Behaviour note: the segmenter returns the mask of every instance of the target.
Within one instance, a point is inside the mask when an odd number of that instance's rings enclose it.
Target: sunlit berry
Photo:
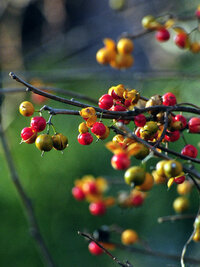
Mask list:
[[[177,33],[175,36],[174,41],[175,43],[178,47],[183,49],[186,48],[188,39],[188,37],[187,33],[183,32],[179,32],[181,33]]]
[[[137,127],[143,127],[146,123],[146,117],[142,114],[140,114],[134,117],[134,122]]]
[[[83,123],[80,123],[78,129],[79,133],[84,133],[88,132],[89,128],[87,126],[85,122],[81,122]]]
[[[180,137],[180,132],[178,131],[172,131],[174,132],[167,131],[167,134],[165,136],[165,140],[169,142],[173,142],[177,141]]]
[[[29,117],[27,116],[32,116],[34,112],[34,107],[31,102],[27,101],[25,101],[21,103],[19,107],[19,113],[20,111],[21,115],[25,116]]]
[[[46,120],[41,116],[35,116],[37,117],[33,117],[31,120],[31,123],[30,124],[32,129],[37,132],[40,132],[44,130],[46,126]]]
[[[29,144],[30,144],[34,143],[37,136],[37,133],[33,131],[30,127],[26,127],[22,129],[21,133],[21,137],[23,140],[25,142]]]
[[[163,167],[165,176],[171,178],[171,177],[175,177],[181,174],[182,170],[182,164],[179,162],[175,160],[167,160]]]
[[[198,154],[198,152],[197,148],[192,145],[189,144],[187,145],[182,149],[181,154],[192,158],[196,158]]]
[[[101,201],[96,202],[90,203],[89,208],[90,213],[95,216],[99,216],[104,215],[106,211],[106,207],[104,203]]]
[[[85,195],[83,191],[80,187],[73,187],[72,190],[72,194],[75,199],[79,201],[84,200],[85,199]]]
[[[40,135],[36,138],[35,143],[36,146],[39,150],[44,151],[46,152],[51,150],[53,147],[53,142],[52,137],[48,134],[42,134]]]
[[[128,54],[132,53],[133,49],[134,49],[134,45],[132,41],[133,40],[131,40],[127,38],[123,38],[119,40],[117,44],[117,49],[120,54]]]
[[[93,139],[92,135],[88,132],[80,134],[79,134],[77,138],[78,142],[82,145],[90,145],[92,143]]]
[[[126,153],[118,153],[120,154],[113,155],[112,159],[111,160],[111,164],[114,169],[118,170],[122,170],[126,169],[130,166],[130,162],[131,163],[129,158]]]
[[[142,26],[147,29],[151,29],[152,23],[156,22],[155,21],[155,17],[151,15],[146,15],[148,16],[143,17],[142,22]]]
[[[96,59],[98,63],[103,64],[107,64],[111,62],[111,61],[115,59],[116,55],[116,52],[113,50],[108,49],[105,47],[100,49],[99,49],[96,54]]]
[[[91,130],[92,133],[99,136],[103,136],[105,134],[106,130],[106,128],[104,124],[100,122],[95,122],[92,127]]]
[[[176,104],[177,102],[176,103],[176,98],[174,94],[170,92],[167,93],[162,96],[163,105],[168,106],[172,106]]]
[[[103,252],[102,248],[97,245],[97,244],[93,241],[89,243],[88,248],[91,254],[96,255],[101,255]]]
[[[190,181],[186,180],[183,182],[183,183],[178,185],[177,188],[177,192],[181,195],[185,195],[191,192],[192,188],[192,185]]]
[[[200,118],[198,117],[194,117],[190,119],[188,123],[189,131],[191,133],[200,133]]]
[[[139,238],[138,239],[138,234],[136,233],[137,232],[131,229],[126,229],[128,230],[123,231],[121,235],[121,242],[125,245],[131,245],[137,242]]]
[[[108,95],[110,94],[105,94],[99,99],[99,103],[98,104],[100,108],[108,110],[109,109],[113,106],[113,100],[112,96]]]
[[[168,30],[164,28],[160,29],[157,31],[155,36],[158,41],[160,42],[164,42],[169,40],[170,36],[170,34]]]

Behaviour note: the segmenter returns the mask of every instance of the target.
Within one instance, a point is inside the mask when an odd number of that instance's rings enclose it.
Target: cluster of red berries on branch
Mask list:
[[[26,127],[22,129],[21,134],[22,142],[24,142],[28,144],[32,144],[35,143],[36,147],[43,152],[47,152],[51,150],[53,148],[57,150],[63,151],[68,145],[68,141],[67,137],[60,133],[57,133],[51,121],[47,122],[46,121],[44,117],[40,116],[36,116],[31,118],[30,127]],[[20,114],[26,117],[28,117],[32,116],[35,110],[33,105],[30,101],[25,101],[20,104],[19,109]],[[48,128],[47,133],[37,134],[45,130],[47,125],[52,127],[54,131],[54,135],[52,137],[49,133],[49,129]]]

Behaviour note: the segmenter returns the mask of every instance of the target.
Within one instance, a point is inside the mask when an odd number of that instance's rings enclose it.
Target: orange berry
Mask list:
[[[107,64],[111,62],[111,61],[115,59],[116,53],[115,51],[108,49],[105,47],[97,51],[96,55],[96,59],[98,63],[103,64]]]
[[[143,184],[137,187],[138,189],[142,191],[146,191],[150,190],[153,186],[154,185],[154,181],[153,177],[150,173],[146,173],[145,176],[145,180]]]
[[[134,49],[134,45],[132,41],[133,40],[131,40],[127,38],[123,38],[119,40],[117,44],[117,49],[120,54],[128,54],[132,53],[133,49]]]

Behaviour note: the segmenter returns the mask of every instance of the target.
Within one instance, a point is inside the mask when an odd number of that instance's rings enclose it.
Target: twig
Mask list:
[[[173,215],[161,217],[158,218],[158,223],[169,222],[169,221],[172,222],[179,220],[188,219],[193,219],[197,216],[193,214],[179,214],[177,215]]]
[[[84,237],[85,237],[91,241],[95,242],[109,257],[119,265],[123,267],[133,267],[133,265],[127,261],[125,262],[127,263],[122,263],[122,262],[118,260],[118,258],[114,256],[103,246],[96,240],[90,235],[89,234],[78,231],[78,234]]]
[[[27,195],[21,183],[13,161],[7,141],[2,128],[2,126],[0,123],[0,136],[5,155],[9,169],[11,176],[12,181],[21,199],[24,206],[30,228],[30,232],[33,237],[34,238],[38,248],[39,248],[41,255],[43,256],[44,262],[48,267],[54,267],[56,266],[49,251],[41,234],[39,226],[35,215],[33,206],[31,201]]]
[[[97,104],[97,101],[94,99],[88,96],[83,95],[83,94],[72,91],[67,89],[63,89],[54,87],[49,87],[50,86],[46,87],[38,87],[38,89],[43,91],[50,92],[54,92],[73,97],[80,99],[85,100],[91,103],[96,104]],[[22,92],[26,92],[26,89],[24,88],[0,88],[0,94],[18,93]]]

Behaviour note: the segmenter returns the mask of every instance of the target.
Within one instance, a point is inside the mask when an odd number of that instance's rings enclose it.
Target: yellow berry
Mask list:
[[[179,197],[175,199],[173,203],[173,207],[174,209],[177,213],[181,213],[185,211],[189,208],[189,202],[187,198],[183,197]]]
[[[121,235],[121,242],[125,245],[129,245],[133,244],[137,242],[139,238],[138,239],[138,234],[136,233],[137,232],[131,229],[126,229],[128,230],[123,231]]]
[[[117,49],[120,54],[128,54],[132,53],[133,49],[134,49],[134,45],[132,41],[133,40],[131,40],[127,38],[123,38],[119,40],[117,44]]]
[[[19,107],[19,113],[20,111],[21,115],[25,116],[29,117],[27,116],[32,116],[34,112],[34,107],[32,103],[28,101],[25,101],[21,103]]]
[[[79,125],[78,130],[80,133],[84,133],[88,132],[88,128],[85,122],[83,122]]]

